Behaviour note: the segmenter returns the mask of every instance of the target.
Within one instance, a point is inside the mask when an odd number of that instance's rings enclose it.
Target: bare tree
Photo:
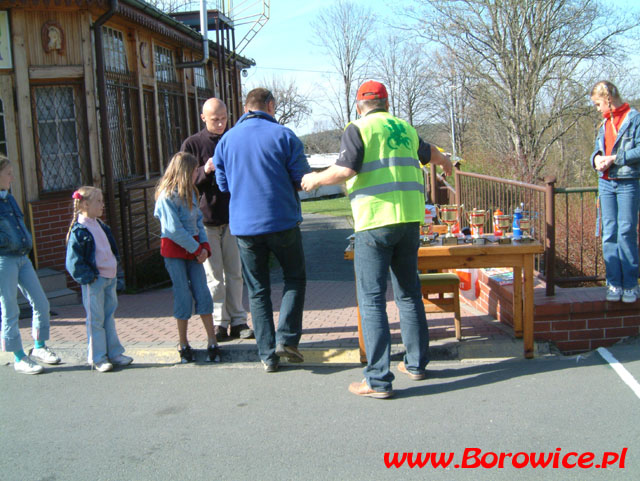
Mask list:
[[[357,85],[364,77],[367,66],[367,60],[365,56],[365,48],[369,35],[373,33],[374,19],[372,11],[368,8],[347,0],[337,0],[334,4],[321,12],[312,23],[317,45],[325,51],[329,56],[333,65],[341,80],[338,84],[328,83],[332,93],[331,112],[331,118],[336,128],[341,128],[354,118],[354,108]]]
[[[550,150],[556,141],[572,128],[585,111],[585,92],[599,63],[605,61],[618,62],[616,55],[625,52],[619,37],[639,25],[638,15],[609,9],[596,0],[415,0],[416,7],[409,15],[416,23],[420,35],[443,46],[455,69],[471,79],[474,86],[472,93],[477,106],[482,106],[487,114],[484,118],[495,123],[495,151],[513,166],[515,177],[531,182],[540,176]]]
[[[263,87],[269,89],[275,97],[276,104],[275,117],[278,122],[282,125],[293,124],[297,126],[304,121],[312,113],[310,96],[299,91],[295,81],[274,75],[269,79],[265,81]]]

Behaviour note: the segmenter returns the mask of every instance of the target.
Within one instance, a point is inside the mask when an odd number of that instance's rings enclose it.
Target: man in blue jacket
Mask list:
[[[305,262],[299,225],[302,220],[300,201],[297,193],[302,177],[311,170],[304,154],[303,144],[290,129],[278,124],[274,117],[276,100],[268,89],[258,88],[251,91],[247,96],[243,115],[234,127],[225,134],[216,147],[214,158],[216,180],[221,192],[230,192],[229,221],[231,233],[237,237],[244,277],[247,287],[253,324],[260,357],[267,372],[277,372],[280,357],[287,357],[290,362],[303,362],[303,357],[297,348],[301,335],[306,279]],[[274,254],[283,270],[284,287],[277,332],[275,329],[271,300],[269,258],[270,253]]]

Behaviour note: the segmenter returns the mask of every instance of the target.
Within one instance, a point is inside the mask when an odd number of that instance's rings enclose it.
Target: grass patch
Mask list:
[[[302,209],[303,214],[319,214],[337,217],[352,217],[351,207],[348,198],[344,196],[337,197],[313,199],[308,199],[301,201]]]

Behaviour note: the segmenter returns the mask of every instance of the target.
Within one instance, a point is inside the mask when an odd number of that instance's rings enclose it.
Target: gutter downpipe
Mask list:
[[[201,34],[203,38],[203,55],[202,60],[175,64],[177,69],[191,68],[204,66],[208,63],[209,59],[208,23],[208,14],[206,4],[206,0],[200,0],[200,16]]]
[[[105,183],[107,194],[107,211],[109,223],[116,239],[119,237],[119,226],[116,220],[115,201],[111,144],[111,138],[108,120],[108,107],[106,91],[105,74],[105,64],[104,60],[102,26],[115,14],[118,7],[118,0],[110,0],[110,9],[97,19],[92,26],[94,32],[96,65],[97,85],[99,104],[101,137]]]

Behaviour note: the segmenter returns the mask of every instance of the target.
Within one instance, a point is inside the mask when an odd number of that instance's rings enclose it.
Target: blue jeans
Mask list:
[[[30,303],[33,311],[32,334],[34,340],[45,341],[49,339],[50,321],[49,303],[30,260],[27,256],[0,256],[0,300],[2,312],[2,350],[14,352],[23,349],[19,328],[19,307],[17,298],[18,287]]]
[[[625,289],[632,289],[638,285],[639,264],[637,231],[640,200],[640,185],[638,179],[607,180],[599,179],[599,195],[602,218],[602,236],[603,256],[606,268],[606,279],[608,285]]]
[[[93,283],[81,285],[83,303],[87,316],[86,320],[88,343],[88,362],[94,364],[112,359],[124,353],[124,348],[120,342],[116,331],[114,314],[118,304],[116,290],[117,278],[107,278],[99,276]]]
[[[191,316],[193,312],[193,302],[195,299],[195,313],[199,315],[204,314],[212,314],[213,310],[213,303],[210,291],[208,289],[206,276],[204,266],[195,260],[189,260],[177,258],[170,258],[164,257],[164,263],[172,281],[172,287],[174,298],[174,310],[173,314],[176,319],[184,320],[188,320]]]
[[[394,377],[390,369],[390,333],[386,307],[387,276],[390,270],[395,302],[399,311],[402,340],[406,350],[404,362],[409,371],[415,373],[423,373],[429,360],[429,337],[417,266],[417,253],[419,246],[419,223],[404,223],[356,232],[354,257],[358,302],[361,314],[363,334],[368,362],[364,372],[365,377],[371,389],[378,391],[390,391]]]
[[[285,231],[254,236],[237,236],[244,278],[247,288],[253,325],[259,353],[261,360],[269,363],[279,359],[275,352],[276,343],[297,347],[302,333],[302,322],[306,284],[305,260],[300,229],[296,227]],[[269,256],[270,252],[274,254],[283,271],[284,285],[277,332],[275,331],[271,295]]]

